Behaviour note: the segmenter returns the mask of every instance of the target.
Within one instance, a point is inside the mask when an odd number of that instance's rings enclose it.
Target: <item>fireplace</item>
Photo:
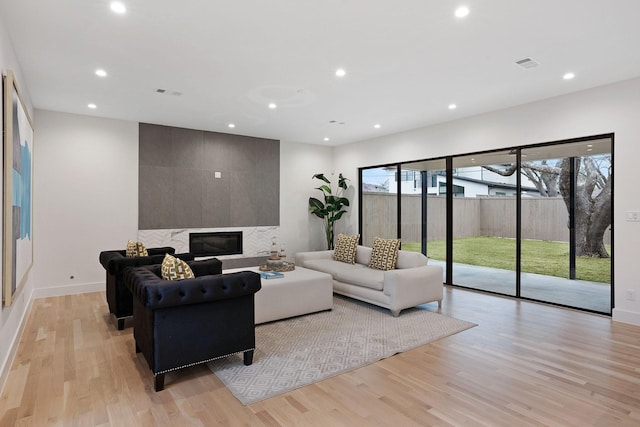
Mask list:
[[[198,257],[205,256],[215,256],[241,254],[243,253],[243,243],[242,231],[231,231],[227,232],[213,232],[189,233],[189,252]]]

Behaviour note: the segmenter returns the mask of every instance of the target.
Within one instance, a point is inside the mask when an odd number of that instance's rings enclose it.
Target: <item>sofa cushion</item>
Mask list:
[[[355,264],[356,255],[356,251],[359,239],[359,234],[355,235],[347,235],[340,233],[337,238],[333,254],[333,260],[344,262],[350,264]]]
[[[375,236],[373,243],[371,257],[368,267],[381,270],[389,270],[394,269],[398,256],[398,252],[400,243],[400,239],[383,239]]]
[[[384,286],[384,276],[385,272],[382,270],[369,268],[346,269],[338,272],[336,279],[341,282],[368,288],[375,290],[382,291]]]
[[[360,264],[349,264],[331,259],[311,259],[304,262],[304,268],[308,268],[314,270],[330,274],[336,281],[342,272],[355,269],[359,271],[367,268]]]
[[[126,252],[125,252],[127,257],[144,256],[149,256],[146,248],[142,242],[135,242],[128,240],[126,248]]]
[[[369,247],[359,245],[358,247],[357,245],[356,259],[356,263],[358,264],[362,264],[366,267],[369,263],[371,256],[372,249]]]
[[[191,278],[196,278],[193,272],[187,263],[180,259],[172,256],[168,254],[166,254],[161,267],[161,272],[163,280],[179,280]]]

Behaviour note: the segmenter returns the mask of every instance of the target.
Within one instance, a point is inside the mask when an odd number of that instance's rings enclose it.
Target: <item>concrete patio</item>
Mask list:
[[[521,296],[527,298],[593,311],[605,314],[611,314],[611,286],[607,284],[578,280],[572,280],[558,277],[529,273],[522,273],[521,282]],[[516,271],[513,271],[472,265],[453,263],[453,283],[456,285],[513,296],[515,296]],[[429,264],[440,265],[446,270],[445,262],[429,259]]]

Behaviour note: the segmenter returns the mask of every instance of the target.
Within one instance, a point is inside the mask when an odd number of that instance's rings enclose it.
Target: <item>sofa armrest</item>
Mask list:
[[[401,305],[405,302],[410,303],[415,300],[416,297],[421,295],[434,301],[443,299],[443,271],[442,267],[433,265],[428,265],[420,267],[410,268],[385,271],[384,276],[383,293]]]
[[[123,272],[125,268],[147,265],[157,264],[162,262],[166,253],[173,254],[175,253],[175,249],[171,247],[161,247],[157,248],[150,248],[147,250],[150,256],[126,257],[124,250],[120,250],[102,251],[99,256],[99,260],[100,262],[108,273],[113,275],[117,275]],[[188,253],[186,254],[180,254],[188,258],[193,259],[193,255]]]
[[[172,247],[158,247],[156,248],[147,248],[147,252],[149,256],[158,255],[164,255],[168,253],[173,255],[175,253],[175,249]],[[184,255],[186,254],[182,254],[180,255]]]
[[[304,267],[305,262],[310,260],[325,259],[332,259],[333,255],[333,250],[325,250],[321,251],[299,252],[295,254],[295,264],[299,266]]]
[[[197,261],[185,260],[186,261],[191,261],[187,263],[192,270],[195,276],[198,277],[202,276],[222,274],[222,262],[216,258],[211,258],[211,259]]]
[[[175,257],[187,262],[187,263],[196,277],[212,275],[222,274],[222,262],[215,258],[204,260],[195,261],[188,258],[193,258],[192,254],[186,253],[184,254],[176,254]],[[158,278],[162,278],[162,263],[145,266]],[[188,255],[190,256],[183,256]]]
[[[108,271],[108,265],[111,260],[125,258],[125,250],[108,250],[106,251],[101,251],[99,255],[99,261],[104,268]]]
[[[135,297],[148,309],[154,309],[202,303],[239,297],[253,294],[261,289],[261,279],[258,273],[247,271],[235,273],[204,276],[188,279],[172,281],[159,279],[150,269],[143,268],[130,268],[125,271],[125,283]]]

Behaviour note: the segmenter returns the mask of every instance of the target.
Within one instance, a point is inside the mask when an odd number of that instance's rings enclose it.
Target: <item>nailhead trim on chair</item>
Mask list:
[[[158,375],[173,371],[179,370],[185,368],[197,365],[226,357],[232,355],[246,352],[247,351],[255,351],[255,347],[249,349],[243,350],[236,352],[208,359],[198,362],[196,362],[181,366],[172,368],[154,373],[154,378]]]

